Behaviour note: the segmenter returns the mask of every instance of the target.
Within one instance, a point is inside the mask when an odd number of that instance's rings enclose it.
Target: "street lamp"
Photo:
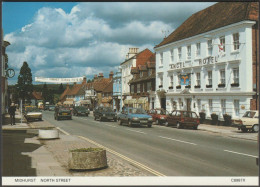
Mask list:
[[[120,72],[120,76],[119,83],[121,88],[120,93],[121,97],[120,98],[120,112],[122,112],[122,109],[123,105],[122,107],[123,102],[122,97],[122,87],[123,89],[122,84],[122,68],[120,65],[118,68]]]

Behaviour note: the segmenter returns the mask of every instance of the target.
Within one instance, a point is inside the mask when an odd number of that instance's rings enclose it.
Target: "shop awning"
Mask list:
[[[137,101],[138,104],[142,104],[147,102],[149,100],[145,97],[140,97]]]

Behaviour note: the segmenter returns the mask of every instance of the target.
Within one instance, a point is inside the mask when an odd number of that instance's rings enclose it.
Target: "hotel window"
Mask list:
[[[201,100],[199,99],[197,99],[197,104],[198,110],[200,113],[201,109]]]
[[[233,83],[238,84],[239,84],[239,68],[233,68]]]
[[[221,69],[220,72],[220,84],[225,84],[225,69]]]
[[[150,91],[151,89],[151,82],[147,82],[147,91]]]
[[[222,114],[226,114],[226,99],[221,99],[221,108]]]
[[[239,33],[234,33],[233,36],[233,44],[234,50],[238,50],[239,48]]]
[[[210,115],[213,111],[213,104],[212,99],[209,99],[208,103],[209,101],[208,105],[209,103],[209,109]]]
[[[199,86],[200,86],[201,82],[200,77],[200,72],[196,73],[196,85]]]
[[[160,53],[160,65],[163,65],[163,53]]]
[[[208,85],[212,85],[212,71],[208,71]]]
[[[191,57],[191,46],[189,46],[191,45],[187,46],[187,59],[190,59]]]
[[[212,51],[213,47],[212,44],[212,40],[208,40],[207,42],[208,46],[208,56],[212,56]]]
[[[239,116],[239,111],[240,113],[239,108],[239,100],[234,100],[234,104],[235,116]]]
[[[137,84],[137,93],[140,93],[140,89],[141,85],[139,84]]]
[[[220,39],[220,45],[222,46],[219,46],[223,48],[223,52],[225,52],[225,36],[221,36]]]
[[[200,48],[201,44],[200,43],[196,43],[196,57],[199,57],[200,55],[200,51],[201,49]]]
[[[172,74],[170,77],[170,86],[173,87],[173,82],[174,78]]]
[[[171,63],[175,62],[174,61],[174,49],[170,51],[171,55]]]
[[[182,48],[180,46],[178,49],[178,60],[181,61],[182,57]]]

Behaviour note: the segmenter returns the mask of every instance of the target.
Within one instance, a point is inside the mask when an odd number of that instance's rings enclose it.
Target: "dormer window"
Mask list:
[[[212,40],[208,40],[207,42],[208,46],[208,56],[212,56],[212,51],[213,47],[212,44]]]

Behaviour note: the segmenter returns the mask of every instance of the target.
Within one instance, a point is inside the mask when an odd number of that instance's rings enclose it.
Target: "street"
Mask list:
[[[70,134],[85,137],[105,147],[140,163],[166,176],[258,176],[258,167],[256,164],[256,158],[258,154],[258,146],[256,141],[245,140],[226,137],[202,131],[198,130],[182,129],[153,125],[152,128],[142,127],[136,127],[120,126],[115,122],[106,121],[106,122],[95,121],[92,115],[85,117],[81,117],[73,116],[73,120],[64,120],[58,121],[54,120],[54,113],[50,111],[43,111],[43,119],[65,131]]]

